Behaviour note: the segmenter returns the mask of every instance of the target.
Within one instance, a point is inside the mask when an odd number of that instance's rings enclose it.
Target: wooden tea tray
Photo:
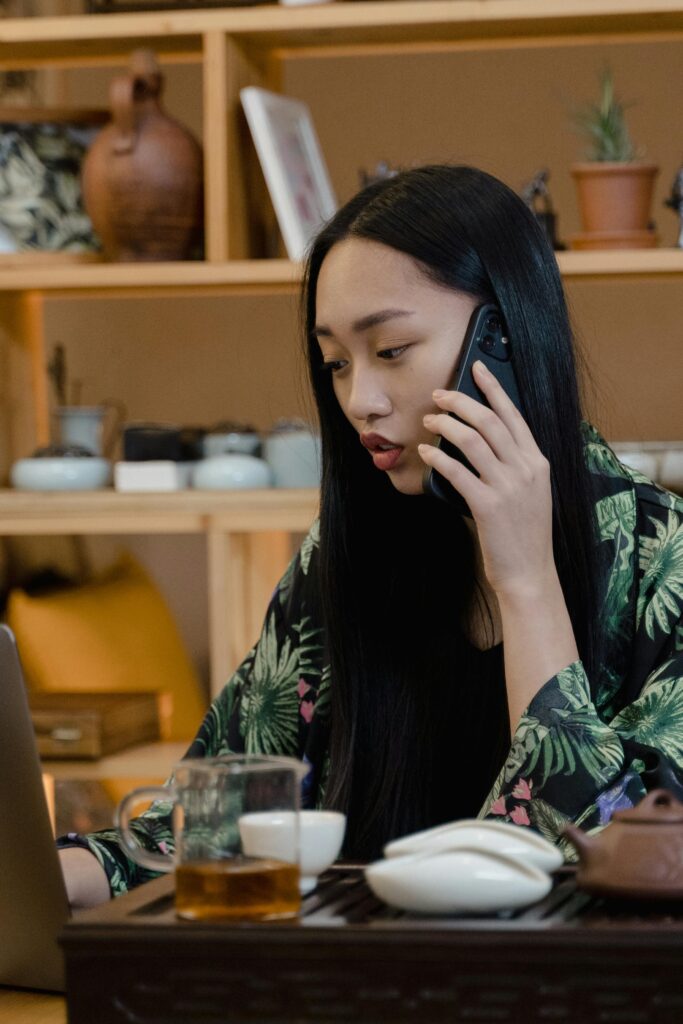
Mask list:
[[[178,921],[172,907],[172,877],[160,878],[111,903],[84,913],[64,930],[69,1024],[195,1024],[408,1024],[457,1024],[549,1024],[680,1024],[683,1020],[683,906],[610,904],[577,891],[571,871],[560,872],[554,889],[543,901],[522,911],[496,917],[423,918],[390,910],[372,896],[358,867],[340,866],[323,875],[317,890],[305,899],[301,917],[295,921],[214,925]]]

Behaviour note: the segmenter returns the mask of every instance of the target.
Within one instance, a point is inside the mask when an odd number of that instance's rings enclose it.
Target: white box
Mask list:
[[[181,463],[170,460],[151,460],[147,461],[121,461],[114,464],[114,486],[117,491],[126,492],[156,492],[175,491],[189,487],[191,472],[194,463],[187,462]]]

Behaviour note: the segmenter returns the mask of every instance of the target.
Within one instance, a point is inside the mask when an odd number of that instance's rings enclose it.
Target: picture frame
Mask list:
[[[325,222],[336,213],[338,205],[314,126],[309,107],[303,102],[254,86],[240,90],[240,98],[289,258],[297,261],[302,260],[311,241]]]

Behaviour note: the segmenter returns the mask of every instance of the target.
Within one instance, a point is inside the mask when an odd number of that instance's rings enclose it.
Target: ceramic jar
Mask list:
[[[272,469],[274,486],[285,488],[318,487],[320,483],[321,465],[320,438],[304,422],[282,420],[277,423],[265,440],[264,457]]]
[[[140,49],[131,56],[129,75],[114,78],[110,87],[111,123],[100,133],[84,161],[82,180],[85,206],[101,239],[108,258],[121,261],[181,260],[191,256],[200,235],[202,220],[202,155],[200,146],[191,134],[162,110],[160,101],[163,79],[153,52]]]

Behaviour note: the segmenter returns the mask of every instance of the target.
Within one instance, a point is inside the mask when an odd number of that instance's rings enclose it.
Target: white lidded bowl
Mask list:
[[[504,856],[518,858],[525,863],[547,872],[557,869],[563,862],[563,857],[558,848],[534,832],[521,827],[501,822],[484,821],[477,819],[464,819],[409,835],[388,843],[384,849],[385,857],[390,858],[421,853],[436,853],[466,847]]]
[[[229,453],[230,454],[215,455],[201,460],[195,465],[192,475],[192,484],[195,488],[213,490],[236,489],[254,489],[271,487],[272,481],[272,471],[264,460],[247,454]]]
[[[37,491],[76,491],[102,489],[110,483],[111,475],[111,463],[107,459],[95,457],[56,457],[26,458],[17,460],[11,468],[10,479],[13,487],[24,490]]]
[[[433,854],[418,854],[381,860],[365,867],[365,878],[373,893],[388,905],[405,911],[422,914],[492,913],[526,906],[543,898],[552,888],[551,876],[538,868],[515,858],[471,848],[464,848]]]

